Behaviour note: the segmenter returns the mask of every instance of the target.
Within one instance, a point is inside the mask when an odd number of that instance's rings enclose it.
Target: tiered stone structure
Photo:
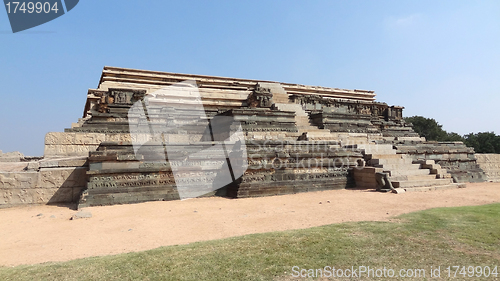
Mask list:
[[[18,171],[13,176],[0,171],[0,207],[26,203],[76,202],[81,206],[104,205],[181,199],[178,184],[189,187],[204,186],[211,182],[225,183],[218,172],[225,165],[231,169],[232,181],[217,190],[207,188],[205,196],[217,195],[235,197],[265,196],[309,191],[357,187],[362,188],[377,188],[376,173],[387,173],[394,187],[417,190],[423,187],[429,189],[457,187],[453,182],[482,181],[484,175],[477,165],[472,150],[459,143],[433,143],[419,137],[403,119],[403,107],[376,102],[374,91],[338,89],[254,80],[159,72],[110,67],[105,67],[97,89],[89,89],[82,118],[63,133],[50,133],[46,135],[44,159],[30,164],[34,168],[29,171]],[[238,171],[238,165],[229,164],[227,150],[218,146],[231,138],[232,145],[246,145],[246,155],[237,155],[235,159],[246,163],[245,169]],[[175,159],[181,159],[189,168],[183,171],[182,179],[177,179],[173,173]],[[24,191],[30,191],[45,187],[46,194],[38,199],[25,200]],[[19,186],[25,189],[5,194],[6,185]],[[226,131],[238,132],[244,137],[233,139]],[[165,92],[164,87],[176,85],[176,91]],[[211,155],[202,152],[210,147]],[[24,181],[21,176],[33,177]],[[215,120],[230,120],[219,123]],[[138,150],[137,143],[143,144]]]
[[[465,185],[453,184],[452,174],[449,173],[433,160],[423,160],[425,159],[414,160],[409,154],[399,154],[392,144],[368,144],[364,145],[356,145],[356,148],[361,149],[364,156],[367,161],[367,167],[360,169],[354,169],[354,175],[358,187],[377,189],[378,185],[376,179],[376,173],[387,173],[394,188],[402,188],[408,191],[416,191],[462,187]]]
[[[422,159],[434,161],[447,171],[453,178],[455,182],[482,182],[486,180],[484,172],[476,162],[476,159],[473,148],[467,147],[461,142],[418,142],[404,141],[395,142],[394,146],[397,150],[397,154],[403,154],[408,155],[414,160]]]

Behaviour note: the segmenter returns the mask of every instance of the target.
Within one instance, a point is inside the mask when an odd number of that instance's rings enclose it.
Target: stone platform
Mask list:
[[[377,188],[376,173],[381,172],[388,174],[395,187],[417,190],[424,188],[436,189],[453,186],[454,182],[482,181],[485,177],[474,156],[474,151],[460,143],[433,143],[419,137],[403,119],[403,107],[377,102],[373,91],[340,89],[255,80],[160,72],[110,67],[105,67],[97,89],[88,90],[83,116],[64,132],[46,134],[44,159],[31,159],[29,165],[20,164],[9,171],[0,172],[0,207],[32,203],[78,203],[80,207],[132,203],[156,200],[175,200],[201,196],[224,196],[234,198],[275,195],[343,188]],[[18,155],[9,154],[4,161],[18,161]],[[32,194],[29,200],[22,194]]]

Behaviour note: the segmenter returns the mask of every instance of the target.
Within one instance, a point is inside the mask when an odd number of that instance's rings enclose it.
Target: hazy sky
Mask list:
[[[405,106],[404,116],[420,115],[436,119],[447,130],[462,134],[485,131],[500,133],[499,113],[500,97],[500,1],[265,1],[136,1],[82,0],[71,12],[50,22],[23,32],[12,34],[6,11],[0,8],[0,93],[2,102],[0,114],[0,150],[6,152],[19,150],[27,155],[39,156],[43,154],[44,135],[48,132],[62,132],[82,116],[88,88],[96,88],[104,65],[162,71],[257,79],[340,88],[375,90],[378,101]]]

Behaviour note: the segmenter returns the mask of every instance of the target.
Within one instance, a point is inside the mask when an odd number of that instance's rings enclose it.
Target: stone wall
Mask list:
[[[325,98],[317,95],[299,95],[295,94],[290,96],[290,100],[303,106],[305,110],[309,112],[311,123],[323,129],[327,129],[333,132],[364,133],[373,134],[381,134],[386,137],[419,137],[409,125],[405,123],[402,117],[403,107],[395,106],[389,106],[385,103],[376,102],[372,101],[332,99]]]
[[[88,156],[90,151],[95,151],[101,142],[106,141],[106,135],[98,133],[79,133],[57,132],[46,133],[45,140],[44,158],[52,158],[76,156]]]
[[[499,182],[500,182],[500,154],[475,154],[479,167],[485,172],[488,181]]]
[[[19,153],[0,154],[0,208],[30,204],[71,204],[77,202],[82,192],[86,188],[87,178],[86,173],[88,169],[87,159],[90,151],[95,151],[101,142],[117,136],[94,133],[71,133],[54,132],[45,134],[45,143],[44,157],[25,157]]]
[[[466,147],[463,142],[431,142],[398,141],[394,145],[398,154],[407,154],[411,156],[413,160],[433,160],[443,168],[447,170],[452,176],[456,182],[482,182],[486,180],[485,175],[483,171],[476,162],[476,158],[474,152],[474,148]]]
[[[249,165],[241,180],[227,187],[227,195],[234,198],[268,196],[323,190],[342,189],[354,187],[355,183],[352,173],[352,168],[358,165],[362,155],[359,151],[342,148],[337,141],[296,141],[292,142],[274,141],[259,142],[253,140],[247,144]]]
[[[342,149],[337,142],[299,141],[293,142],[270,140],[254,140],[246,142],[246,158],[226,156],[220,151],[222,147],[210,142],[200,142],[196,144],[184,145],[167,144],[168,162],[165,157],[165,145],[158,143],[146,143],[135,153],[132,144],[107,142],[102,144],[97,151],[90,153],[88,175],[90,179],[79,203],[79,207],[102,205],[108,205],[149,201],[182,199],[184,197],[179,189],[179,182],[184,186],[182,192],[193,192],[204,196],[217,195],[236,198],[266,196],[323,190],[340,189],[354,187],[354,181],[350,171],[362,156],[358,151]],[[223,183],[224,170],[229,160],[235,179]],[[178,157],[188,160],[183,163],[184,171],[174,173],[171,165],[175,165]],[[247,165],[237,165],[238,160],[248,160]]]
[[[29,204],[66,204],[76,202],[86,185],[86,173],[87,169],[86,165],[87,157],[71,157],[73,158],[43,159],[38,161],[11,163],[9,164],[16,166],[25,167],[22,169],[8,169],[4,167],[0,173],[0,208]]]

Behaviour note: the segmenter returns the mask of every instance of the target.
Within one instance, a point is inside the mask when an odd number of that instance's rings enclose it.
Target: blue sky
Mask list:
[[[404,116],[420,115],[436,119],[445,130],[465,134],[473,132],[493,131],[500,135],[499,111],[500,99],[500,1],[212,1],[136,1],[82,0],[72,11],[48,23],[12,35],[6,11],[0,9],[0,94],[2,101],[0,113],[0,148],[3,152],[20,151],[27,155],[38,156],[43,154],[44,135],[49,131],[60,132],[81,118],[88,88],[96,88],[104,65],[162,71],[257,79],[341,88],[375,90],[378,100],[393,105],[405,106]]]

